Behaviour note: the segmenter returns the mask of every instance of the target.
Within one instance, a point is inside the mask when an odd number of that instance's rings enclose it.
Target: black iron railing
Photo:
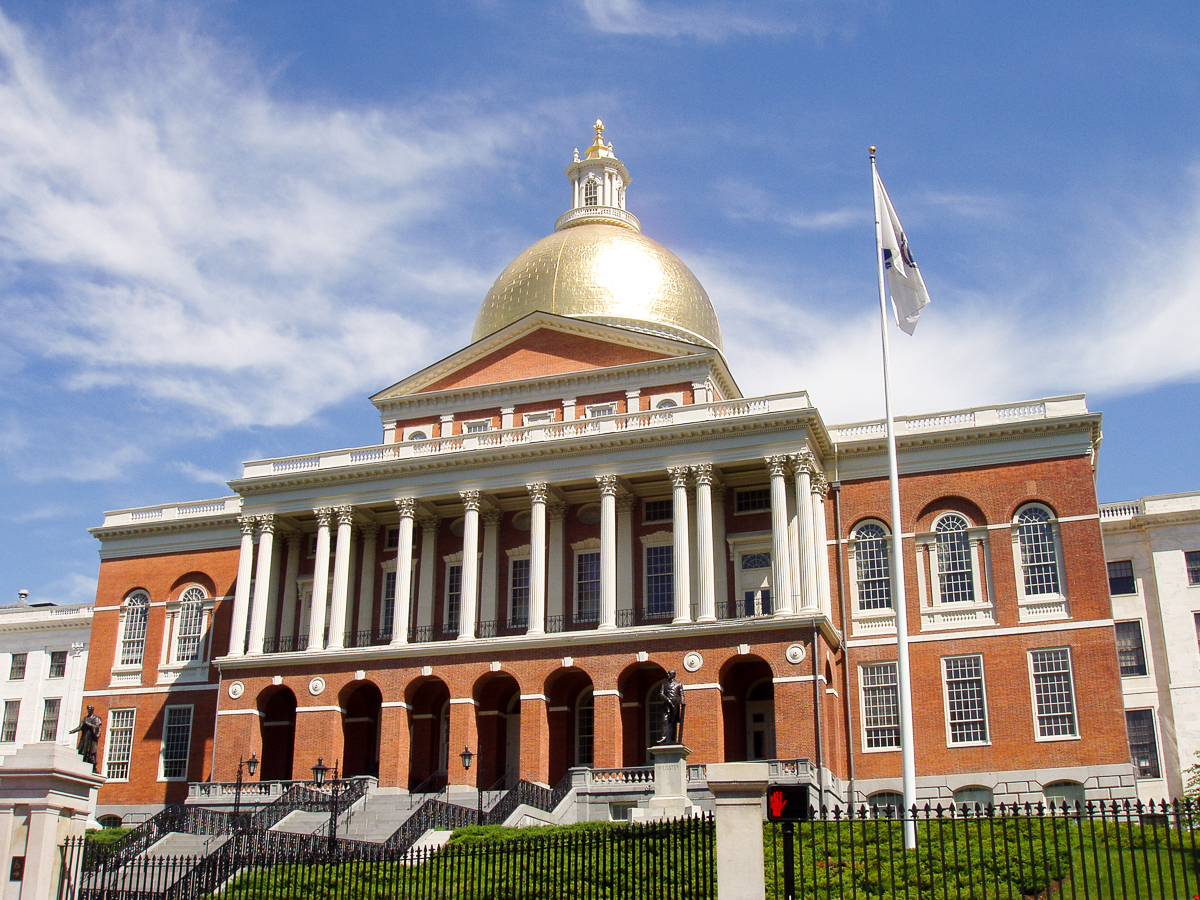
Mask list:
[[[433,628],[429,625],[415,626],[409,629],[408,639],[410,643],[425,643],[433,641]]]
[[[264,640],[264,653],[269,654],[274,653],[301,652],[307,649],[309,640],[308,635],[297,635],[293,636],[281,636],[277,638],[269,638]]]
[[[344,646],[348,648],[357,648],[390,644],[391,636],[390,630],[386,633],[380,629],[370,629],[351,632],[345,632],[344,637]]]

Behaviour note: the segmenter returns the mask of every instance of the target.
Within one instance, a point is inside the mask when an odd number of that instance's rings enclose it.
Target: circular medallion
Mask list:
[[[703,658],[700,653],[693,651],[686,654],[683,659],[683,664],[686,671],[691,672],[697,671],[703,664]]]
[[[786,659],[793,664],[800,664],[806,657],[806,650],[803,644],[795,643],[787,647],[785,654]]]
[[[240,698],[244,693],[245,687],[243,683],[239,681],[235,681],[229,684],[227,692],[229,697],[235,700]]]
[[[308,688],[311,695],[316,696],[320,695],[325,689],[326,685],[325,681],[321,676],[314,677],[309,683]]]

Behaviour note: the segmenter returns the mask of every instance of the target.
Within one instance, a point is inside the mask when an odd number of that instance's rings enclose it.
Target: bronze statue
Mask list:
[[[94,713],[94,706],[90,705],[87,708],[87,714],[75,729],[71,730],[68,734],[80,733],[77,742],[77,750],[82,757],[84,762],[93,764],[93,772],[98,773],[99,767],[97,756],[97,751],[102,723],[101,718]]]
[[[667,673],[667,679],[661,686],[659,690],[662,701],[662,736],[659,740],[658,744],[681,744],[683,721],[686,703],[684,699],[684,692],[682,684],[676,680],[676,671],[672,670]]]

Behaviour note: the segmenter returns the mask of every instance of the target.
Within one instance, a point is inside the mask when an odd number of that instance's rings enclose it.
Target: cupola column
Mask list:
[[[536,635],[545,633],[546,587],[547,505],[548,484],[543,482],[526,485],[531,498],[531,511],[529,595],[527,634]]]
[[[772,456],[765,459],[771,478],[770,484],[772,531],[772,556],[774,579],[775,613],[790,614],[793,610],[792,602],[790,544],[788,529],[787,488],[785,480],[788,459],[784,456]]]
[[[685,624],[691,622],[690,595],[689,511],[687,484],[688,480],[688,466],[672,467],[667,470],[673,486],[673,552],[674,612],[673,624]]]
[[[409,599],[411,595],[413,540],[413,531],[415,511],[415,500],[411,498],[402,498],[395,501],[399,514],[398,542],[392,628],[390,641],[392,645],[402,645],[408,642],[408,625],[410,617]]]
[[[479,538],[480,492],[476,490],[458,492],[465,506],[460,607],[458,640],[474,640],[476,636],[476,608],[478,599],[479,575]]]
[[[617,550],[616,497],[618,486],[618,476],[614,474],[596,476],[601,496],[600,549],[600,591],[599,630],[612,630],[616,628],[617,588]]]
[[[318,524],[309,624],[308,651],[316,651],[324,649],[325,624],[328,593],[330,542],[330,526],[335,510],[326,507],[314,509]]]
[[[254,536],[256,525],[256,518],[252,516],[242,516],[238,520],[242,533],[237,581],[236,585],[228,653],[232,657],[244,656],[245,649],[245,638],[249,613],[251,582],[253,578],[254,544]]]
[[[248,644],[248,655],[259,655],[263,653],[268,610],[273,592],[274,559],[273,546],[275,523],[275,515],[259,516],[259,548],[252,615]]]
[[[327,648],[332,649],[341,649],[344,645],[344,635],[347,616],[347,607],[351,558],[353,554],[353,506],[340,506],[335,510],[338,522],[334,566],[333,590]]]

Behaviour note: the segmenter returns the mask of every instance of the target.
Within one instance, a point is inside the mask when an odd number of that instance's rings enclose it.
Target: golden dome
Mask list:
[[[680,259],[663,246],[628,227],[613,223],[582,223],[564,227],[527,248],[501,274],[485,297],[471,337],[474,342],[538,310],[722,348],[720,328],[711,301],[696,277]]]

